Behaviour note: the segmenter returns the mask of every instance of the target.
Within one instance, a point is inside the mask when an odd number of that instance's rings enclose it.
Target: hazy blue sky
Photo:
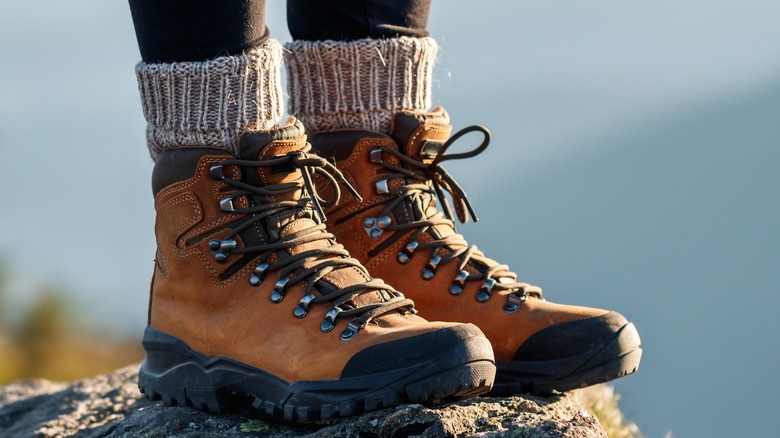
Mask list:
[[[448,167],[471,196],[482,220],[463,232],[489,254],[511,264],[524,280],[541,285],[550,300],[613,308],[635,320],[647,349],[641,371],[615,383],[627,412],[651,438],[671,430],[677,437],[767,435],[776,406],[772,394],[779,392],[776,311],[780,304],[777,276],[780,260],[779,149],[780,137],[780,2],[772,0],[536,1],[467,2],[435,0],[429,28],[442,47],[435,75],[434,103],[448,108],[456,129],[476,122],[489,126],[495,139],[484,155]],[[149,179],[152,165],[144,144],[144,129],[133,69],[139,57],[125,1],[81,0],[48,3],[3,1],[0,11],[0,152],[0,255],[9,269],[16,306],[24,306],[40,284],[55,284],[72,292],[80,307],[80,318],[106,330],[141,335],[154,252],[152,200]],[[274,37],[287,40],[282,1],[269,5],[269,24]]]

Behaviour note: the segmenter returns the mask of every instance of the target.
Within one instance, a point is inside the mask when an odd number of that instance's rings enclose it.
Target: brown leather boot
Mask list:
[[[463,191],[441,165],[445,160],[475,156],[486,148],[490,134],[482,127],[467,128],[451,137],[448,117],[442,109],[426,115],[398,114],[391,124],[390,135],[354,130],[318,133],[309,137],[314,149],[322,157],[329,157],[364,198],[362,202],[352,196],[345,196],[338,205],[326,209],[329,228],[346,248],[365,265],[374,276],[381,277],[413,298],[423,315],[430,320],[450,320],[473,323],[480,327],[493,345],[498,370],[493,395],[526,392],[541,394],[572,389],[610,380],[636,371],[641,357],[640,339],[634,326],[618,313],[597,309],[556,304],[543,300],[541,288],[518,281],[508,267],[488,258],[455,231],[451,211],[442,193],[447,191],[453,200],[456,213],[461,222],[474,215]],[[475,151],[458,154],[446,154],[448,147],[463,134],[471,131],[484,132],[485,140]],[[333,190],[323,185],[321,191],[326,198]],[[445,211],[436,209],[436,197]]]
[[[154,168],[153,185],[157,215],[156,230],[158,249],[150,301],[149,322],[143,341],[147,356],[140,373],[139,386],[149,399],[218,412],[242,402],[287,419],[308,420],[341,416],[408,402],[427,403],[467,397],[489,391],[496,371],[490,344],[478,328],[470,324],[431,323],[417,316],[411,301],[379,279],[372,279],[365,268],[337,243],[320,219],[320,202],[312,189],[312,175],[324,175],[335,184],[339,172],[323,159],[311,154],[301,124],[290,118],[285,126],[271,133],[248,133],[239,138],[239,157],[218,149],[183,149],[163,151]]]

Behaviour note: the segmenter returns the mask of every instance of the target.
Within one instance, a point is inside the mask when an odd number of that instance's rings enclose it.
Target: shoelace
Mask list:
[[[285,297],[288,287],[301,282],[305,282],[303,297],[294,311],[294,315],[299,318],[305,317],[313,304],[330,303],[331,307],[320,327],[323,332],[331,332],[340,318],[352,318],[340,338],[347,341],[376,317],[405,308],[414,313],[413,302],[378,278],[329,292],[314,291],[315,286],[330,273],[338,269],[355,268],[370,278],[368,271],[340,244],[336,244],[334,235],[325,231],[323,207],[333,205],[340,199],[339,180],[355,195],[360,197],[336,167],[317,155],[309,154],[310,146],[271,159],[254,161],[235,159],[227,160],[211,167],[210,172],[212,178],[227,183],[225,190],[227,196],[220,201],[220,207],[223,211],[248,216],[247,220],[234,228],[221,240],[209,240],[209,248],[218,262],[224,262],[230,254],[257,254],[259,262],[248,280],[252,286],[260,286],[269,272],[279,271],[279,279],[274,286],[270,298],[275,303],[281,302]],[[316,225],[291,233],[272,243],[239,248],[234,237],[244,230],[271,216],[287,212],[310,210],[313,206],[319,215]],[[288,167],[300,170],[303,181],[257,186],[225,176],[222,169],[228,166],[238,166],[244,170],[275,166]],[[232,201],[239,197],[257,195],[263,197],[283,195],[303,189],[305,194],[300,199],[257,203],[246,208],[237,208]],[[318,174],[325,178],[334,189],[334,199],[324,200],[319,197],[312,182],[313,174]],[[321,240],[329,242],[326,247],[307,250],[291,256],[278,257],[278,251]],[[358,307],[351,301],[360,295],[374,292],[379,293],[385,300]]]
[[[467,210],[474,222],[478,220],[464,190],[441,165],[443,161],[475,157],[486,149],[490,140],[490,133],[484,126],[475,125],[463,129],[451,136],[442,146],[435,158],[429,163],[414,159],[394,148],[381,147],[382,152],[394,156],[408,167],[396,165],[385,160],[378,161],[391,172],[382,176],[389,180],[393,178],[406,178],[407,183],[394,190],[388,190],[388,194],[396,197],[385,205],[379,217],[388,217],[393,208],[407,200],[422,205],[424,210],[435,195],[443,209],[431,216],[405,223],[388,224],[383,228],[390,231],[404,231],[416,229],[409,239],[407,244],[398,255],[399,262],[406,264],[417,250],[432,249],[431,257],[422,272],[423,278],[430,280],[436,275],[437,267],[459,258],[458,273],[448,289],[452,295],[459,295],[463,292],[466,282],[479,280],[484,281],[475,297],[478,302],[487,302],[494,291],[510,291],[503,309],[510,313],[515,312],[531,295],[541,298],[543,292],[539,287],[517,281],[517,275],[509,270],[508,265],[500,264],[488,258],[474,245],[470,245],[462,235],[457,233],[425,243],[418,240],[421,235],[437,225],[445,225],[455,229],[452,212],[444,192],[450,193],[459,221],[464,224],[467,220]],[[464,135],[476,131],[482,133],[484,138],[481,144],[471,151],[447,155],[446,152],[454,142]],[[466,270],[468,264],[480,273],[474,274]]]

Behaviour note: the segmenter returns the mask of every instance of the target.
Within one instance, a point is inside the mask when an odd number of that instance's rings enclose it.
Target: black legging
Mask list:
[[[129,0],[130,6],[142,59],[146,62],[201,61],[224,55],[239,54],[264,42],[270,35],[265,22],[265,0]],[[426,31],[431,0],[287,0],[288,26],[293,39],[318,40],[332,39],[345,40],[407,36],[420,37],[429,35]]]

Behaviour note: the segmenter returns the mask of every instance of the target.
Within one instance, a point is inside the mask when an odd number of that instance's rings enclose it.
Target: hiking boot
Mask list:
[[[259,410],[291,420],[327,419],[409,402],[427,404],[469,397],[489,391],[496,371],[490,344],[478,328],[470,324],[428,322],[415,314],[413,302],[379,279],[372,279],[365,268],[335,241],[322,222],[321,202],[312,186],[312,175],[321,175],[335,184],[340,173],[325,160],[310,153],[301,124],[292,118],[272,133],[246,133],[238,141],[238,156],[217,148],[165,150],[156,162],[152,183],[155,196],[157,253],[150,300],[149,323],[142,340],[147,355],[140,372],[139,387],[149,399],[161,399],[166,403],[216,412],[252,405]]]
[[[640,339],[634,326],[620,314],[599,309],[555,304],[543,299],[541,288],[518,281],[509,267],[490,259],[456,232],[451,209],[443,196],[446,191],[453,200],[455,214],[461,222],[476,218],[463,190],[440,165],[446,160],[472,157],[487,148],[490,133],[478,126],[464,129],[450,137],[451,128],[446,112],[439,108],[426,115],[400,113],[393,118],[389,135],[371,131],[345,130],[313,134],[310,138],[314,151],[321,156],[330,158],[363,197],[362,202],[353,196],[344,196],[336,206],[326,208],[329,228],[346,248],[368,268],[372,275],[383,278],[413,299],[421,313],[431,320],[452,320],[476,324],[491,341],[496,359],[497,373],[493,396],[528,392],[543,395],[604,382],[636,371],[641,357]],[[482,132],[485,137],[482,144],[469,153],[446,154],[447,149],[461,136],[473,131]],[[323,184],[320,191],[326,199],[333,191]],[[442,211],[436,208],[436,198]]]

